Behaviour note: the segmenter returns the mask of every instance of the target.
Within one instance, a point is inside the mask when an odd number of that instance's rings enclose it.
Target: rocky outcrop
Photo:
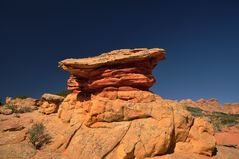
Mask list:
[[[194,121],[193,117],[177,103],[173,101],[164,100],[158,96],[146,91],[124,91],[120,92],[102,92],[96,96],[92,96],[91,100],[81,101],[76,100],[79,94],[76,93],[69,95],[62,104],[59,112],[59,116],[63,121],[68,122],[73,126],[77,124],[82,123],[81,127],[71,140],[66,152],[73,158],[94,158],[98,156],[100,158],[140,158],[151,157],[159,155],[163,155],[174,151],[174,147],[179,147],[183,143],[188,147],[193,148],[193,153],[212,155],[212,151],[215,146],[215,140],[213,136],[213,129],[209,126],[204,129],[201,129],[210,124],[203,119]],[[186,151],[184,147],[182,151]]]
[[[27,97],[18,97],[14,98],[10,97],[6,97],[5,103],[4,105],[0,107],[0,114],[9,115],[13,113],[21,113],[30,112],[36,110],[39,105],[39,100],[33,98]]]
[[[106,159],[138,159],[175,158],[179,159],[188,158],[224,158],[230,156],[232,159],[238,156],[239,150],[231,150],[230,148],[219,146],[216,151],[216,143],[212,126],[203,118],[194,118],[185,108],[185,104],[171,100],[166,100],[157,95],[147,90],[155,81],[151,72],[156,63],[164,58],[165,54],[163,49],[122,49],[103,54],[97,57],[82,59],[70,59],[64,60],[59,63],[60,67],[70,72],[70,78],[68,81],[68,89],[73,91],[65,98],[50,94],[44,94],[40,102],[40,111],[46,114],[57,112],[50,115],[45,115],[36,111],[29,113],[25,113],[19,116],[15,114],[11,115],[6,115],[0,114],[0,150],[1,158],[31,158],[35,159],[46,158],[54,158],[77,159],[81,158]],[[29,140],[29,135],[28,131],[34,123],[43,123],[44,129],[51,138],[48,144],[44,144],[39,150],[35,150]],[[210,103],[217,103],[213,99]]]
[[[211,156],[216,144],[213,134],[213,130],[210,124],[204,119],[195,119],[185,110],[183,105],[171,100],[165,100],[149,91],[148,90],[155,82],[152,71],[158,61],[164,59],[165,54],[163,49],[125,49],[123,50],[117,50],[103,54],[97,57],[82,59],[67,59],[60,62],[59,66],[71,74],[67,84],[72,93],[67,96],[61,104],[58,112],[58,116],[63,122],[68,123],[73,127],[78,126],[67,147],[65,153],[70,158],[115,158],[136,158],[140,159],[162,155],[176,151],[188,151],[189,147],[192,153]]]
[[[27,97],[29,98],[17,98],[19,97],[14,98],[10,97],[6,97],[6,99],[5,104],[9,105],[13,105],[17,107],[33,107],[38,105],[38,100],[33,98]]]
[[[152,86],[156,82],[152,74],[152,70],[156,63],[161,60],[165,58],[165,54],[163,49],[154,48],[156,49],[125,49],[112,51],[108,53],[105,53],[99,56],[89,58],[79,59],[67,59],[59,62],[59,67],[63,68],[64,70],[69,71],[71,75],[68,81],[68,90],[77,91],[83,91],[92,92],[98,91],[106,87],[112,86],[113,87],[128,86],[132,87],[146,90]]]
[[[46,93],[42,95],[41,100],[41,104],[39,109],[39,113],[40,112],[44,114],[48,114],[46,115],[50,114],[55,113],[58,111],[59,106],[64,99],[64,97],[52,94]]]

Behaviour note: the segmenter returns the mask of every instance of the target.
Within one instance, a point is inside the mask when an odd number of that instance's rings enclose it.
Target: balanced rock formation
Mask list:
[[[58,111],[59,106],[64,99],[64,97],[52,94],[46,93],[42,95],[41,100],[41,104],[39,109],[39,113],[40,112],[44,114],[48,114],[55,113]]]
[[[64,123],[68,123],[72,127],[71,136],[59,138],[63,140],[54,146],[64,152],[65,158],[69,158],[73,159],[82,158],[131,159],[135,158],[140,159],[168,154],[169,153],[184,151],[190,153],[212,156],[216,143],[213,134],[213,128],[207,121],[202,118],[194,119],[189,112],[185,110],[184,106],[175,101],[166,100],[147,90],[156,82],[152,74],[152,69],[156,66],[157,62],[165,58],[165,50],[156,48],[154,49],[127,49],[117,50],[94,57],[82,59],[67,59],[59,62],[59,66],[63,69],[70,72],[70,77],[67,84],[72,93],[67,96],[61,104],[58,112],[58,116]]]

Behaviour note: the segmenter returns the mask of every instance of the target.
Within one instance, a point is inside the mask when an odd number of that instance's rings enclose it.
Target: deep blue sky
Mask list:
[[[149,48],[158,47],[166,49],[167,53],[167,59],[159,64],[154,71],[157,81],[152,90],[163,97],[170,99],[178,99],[191,98],[195,100],[201,98],[217,98],[222,103],[239,102],[239,0],[200,0],[196,1],[188,0],[114,0],[77,0],[73,1],[69,0],[28,1],[24,0],[1,0],[0,6],[0,97],[24,95],[38,97],[45,92],[53,93],[65,89],[68,73],[57,68],[57,62],[66,58],[78,58],[91,56],[116,49],[145,47]]]

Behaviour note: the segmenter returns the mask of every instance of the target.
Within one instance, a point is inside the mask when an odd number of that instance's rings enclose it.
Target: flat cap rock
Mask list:
[[[122,64],[140,61],[147,59],[153,59],[157,61],[159,61],[165,58],[165,50],[160,48],[154,48],[150,49],[144,48],[139,48],[135,49],[124,49],[116,50],[106,53],[104,53],[98,56],[86,58],[76,59],[70,58],[72,59],[66,59],[62,61],[59,62],[59,67],[60,67],[65,70],[69,70],[73,68],[76,69],[91,69],[98,68],[102,66],[112,65],[117,64]]]
[[[44,94],[43,94],[41,98],[44,100],[51,102],[62,102],[64,99],[64,97],[58,95],[46,93]]]

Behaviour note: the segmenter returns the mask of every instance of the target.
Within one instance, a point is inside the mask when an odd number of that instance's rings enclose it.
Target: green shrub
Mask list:
[[[29,98],[29,96],[15,96],[14,99],[18,98],[23,99]]]
[[[4,105],[3,108],[6,109],[11,109],[13,113],[22,113],[31,112],[34,110],[30,107],[22,107],[18,108],[14,105],[12,105],[6,104],[8,105]]]
[[[7,104],[2,107],[5,109],[11,109],[13,113],[16,112],[16,107],[13,105]]]
[[[51,138],[50,135],[45,133],[45,128],[43,124],[41,123],[36,123],[34,124],[33,124],[31,128],[30,128],[28,132],[29,133],[29,137],[28,135],[30,141],[36,149],[39,149],[44,145],[50,142]]]
[[[21,113],[32,112],[34,110],[30,107],[22,107],[18,109],[17,108],[16,113]]]
[[[229,126],[234,125],[235,125],[239,122],[237,122],[237,118],[236,118],[232,116],[232,117],[227,118],[223,119],[222,120],[222,124],[225,125],[231,125]]]
[[[194,107],[186,107],[187,110],[194,116],[199,117],[197,116],[202,116],[202,109]]]
[[[221,112],[213,112],[212,114],[207,116],[210,122],[213,124],[215,132],[216,131],[220,131],[221,129],[222,128],[226,126],[234,126],[238,125],[239,121],[239,117],[238,114],[228,114]]]
[[[71,91],[67,90],[63,90],[58,92],[55,94],[63,97],[67,97],[66,96],[71,93]]]

